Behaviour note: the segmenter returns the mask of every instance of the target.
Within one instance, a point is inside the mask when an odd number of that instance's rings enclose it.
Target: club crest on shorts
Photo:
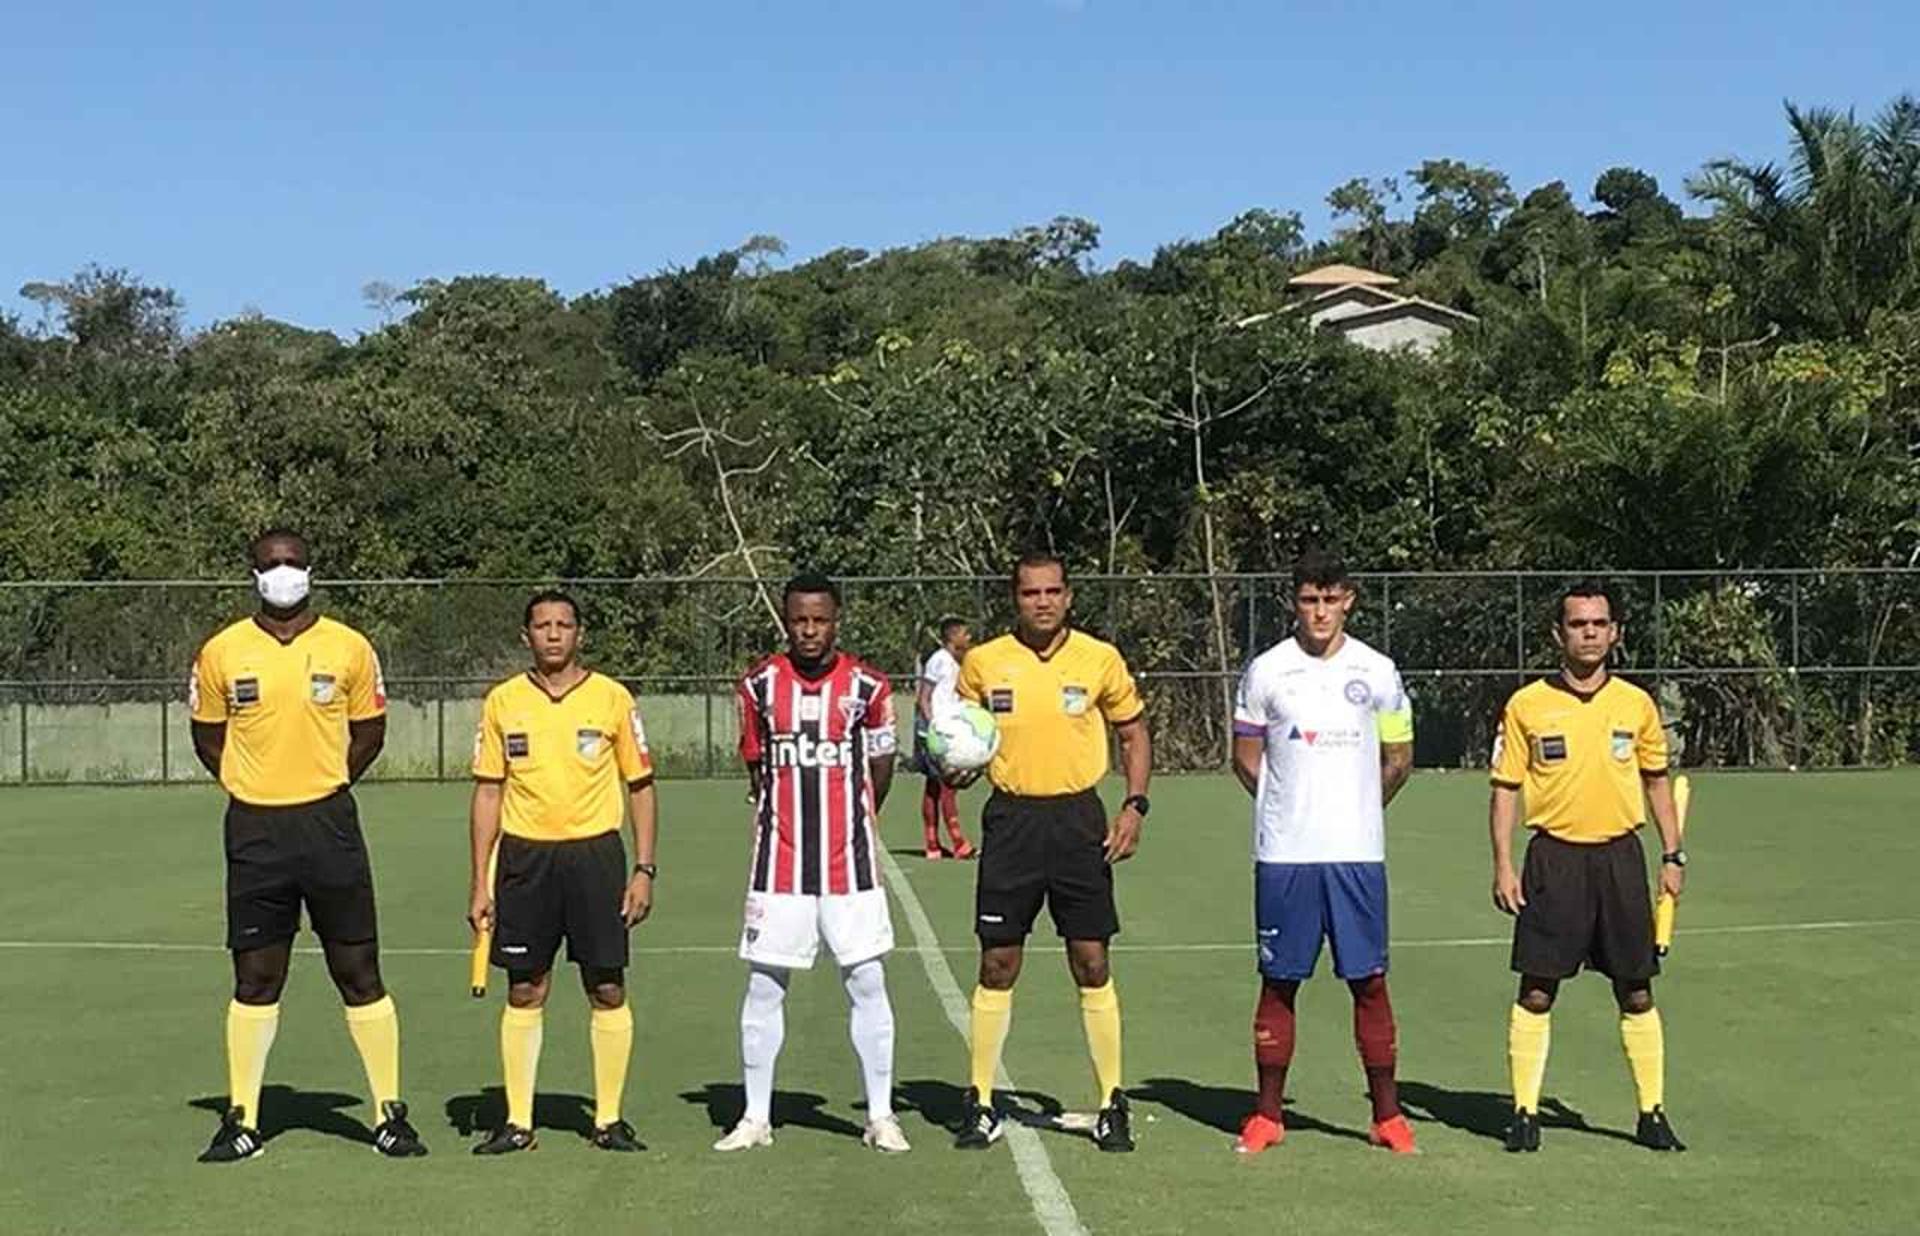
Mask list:
[[[1347,682],[1343,691],[1346,700],[1355,705],[1363,705],[1367,703],[1370,697],[1370,691],[1366,683],[1360,679],[1354,679]]]
[[[1611,750],[1614,760],[1623,762],[1628,760],[1632,757],[1634,744],[1634,736],[1631,732],[1615,730],[1611,734]]]
[[[313,703],[324,705],[332,703],[335,697],[336,679],[334,675],[321,673],[310,674],[310,698]]]
[[[591,758],[598,752],[603,736],[599,730],[593,729],[582,729],[577,731],[576,738],[576,748],[579,755],[583,758]]]
[[[1072,685],[1063,685],[1061,697],[1062,710],[1066,715],[1076,717],[1084,715],[1088,706],[1088,691],[1084,686]]]

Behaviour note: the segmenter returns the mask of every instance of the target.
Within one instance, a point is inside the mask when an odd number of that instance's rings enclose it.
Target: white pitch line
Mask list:
[[[224,945],[213,943],[128,941],[0,940],[0,950],[223,954],[229,951]],[[1920,917],[1862,920],[1830,920],[1781,923],[1686,927],[1677,934],[1684,936],[1783,934],[1859,930],[1920,925]],[[1179,953],[1252,952],[1252,941],[1113,945],[1113,951],[1132,953]],[[1399,939],[1391,941],[1392,948],[1465,948],[1509,945],[1512,937],[1504,936]],[[657,956],[735,954],[737,945],[690,945],[634,946],[630,951],[635,955]],[[382,956],[467,957],[470,951],[467,947],[382,947]],[[930,945],[917,935],[915,945],[898,947],[895,951],[935,957],[973,952],[973,946],[943,946],[929,933]],[[294,949],[296,955],[319,956],[322,950],[311,946]],[[965,1035],[967,1022],[963,1016],[960,1027]],[[889,870],[899,871],[897,862]],[[904,871],[896,879],[905,880]]]
[[[1047,1150],[1035,1131],[1009,1118],[1003,1126],[1021,1185],[1028,1196],[1036,1219],[1048,1236],[1086,1236],[1086,1232],[1071,1199],[1052,1166]],[[951,1025],[965,1042],[970,1042],[970,1002],[962,993],[932,925],[904,870],[884,845],[878,849],[887,880],[904,913],[927,976]],[[1018,1089],[1002,1062],[995,1081],[1007,1091]]]

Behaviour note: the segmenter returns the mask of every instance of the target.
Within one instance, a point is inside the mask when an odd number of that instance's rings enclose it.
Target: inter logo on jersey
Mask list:
[[[842,652],[831,670],[815,680],[802,677],[785,655],[773,656],[754,668],[739,684],[742,758],[760,768],[756,834],[750,886],[753,892],[835,895],[879,887],[870,760],[892,754],[894,738],[890,688],[884,674]]]

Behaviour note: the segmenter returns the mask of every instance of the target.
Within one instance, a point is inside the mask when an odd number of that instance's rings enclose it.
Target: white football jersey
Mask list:
[[[929,715],[939,714],[957,706],[960,702],[957,692],[957,682],[960,670],[959,661],[946,649],[942,647],[932,653],[925,662],[921,676],[931,689]]]
[[[1380,759],[1381,725],[1388,726],[1388,741],[1411,741],[1411,706],[1393,661],[1350,635],[1330,658],[1310,657],[1291,637],[1254,658],[1242,675],[1235,710],[1235,735],[1264,738],[1265,748],[1253,813],[1253,853],[1257,863],[1383,862],[1385,855]]]

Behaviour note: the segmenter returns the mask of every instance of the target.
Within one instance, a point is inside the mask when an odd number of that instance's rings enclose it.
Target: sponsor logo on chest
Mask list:
[[[769,758],[773,767],[825,768],[846,766],[852,763],[853,744],[849,741],[823,740],[804,733],[798,734],[780,733],[772,737],[769,746]]]

